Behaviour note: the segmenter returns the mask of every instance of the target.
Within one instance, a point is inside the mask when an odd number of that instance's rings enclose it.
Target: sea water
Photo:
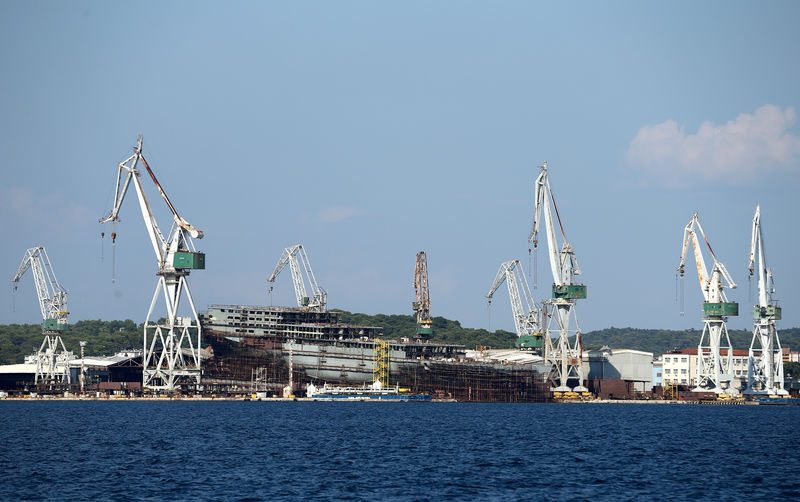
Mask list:
[[[800,500],[800,407],[606,404],[529,404],[318,402],[74,402],[35,402],[1,401],[2,439],[0,443],[0,500],[372,500],[405,501],[430,500]]]

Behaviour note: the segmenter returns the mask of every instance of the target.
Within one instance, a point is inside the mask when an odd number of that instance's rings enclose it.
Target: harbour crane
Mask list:
[[[775,291],[772,271],[767,264],[764,242],[760,222],[760,205],[757,205],[753,221],[748,269],[751,278],[754,273],[754,264],[758,261],[758,303],[754,308],[754,328],[748,355],[748,385],[745,394],[779,395],[789,395],[784,386],[783,362],[781,346],[776,327],[776,321],[781,319],[782,312],[772,295]]]
[[[431,300],[429,290],[426,253],[423,251],[419,251],[416,256],[414,284],[416,295],[416,300],[412,305],[412,309],[416,312],[417,322],[417,335],[421,337],[430,338],[433,334],[432,321],[430,313],[431,305]]]
[[[722,282],[723,278],[729,287],[734,290],[737,286],[725,267],[717,258],[700,224],[696,211],[685,227],[684,232],[680,264],[677,269],[682,279],[688,246],[691,241],[697,267],[698,278],[704,299],[703,306],[703,319],[704,327],[698,347],[698,382],[693,391],[712,391],[718,394],[736,395],[737,392],[733,385],[733,352],[726,324],[727,316],[738,316],[738,303],[728,301]],[[702,249],[698,236],[698,231],[709,251],[714,262],[710,275],[707,271]]]
[[[291,273],[298,306],[304,308],[319,312],[325,312],[327,307],[327,294],[318,284],[313,273],[311,266],[304,248],[302,244],[298,244],[285,248],[274,270],[266,281],[272,284],[288,262]],[[308,296],[307,291],[303,277],[304,272],[312,293],[311,297]]]
[[[121,221],[118,214],[130,184],[133,180],[143,218],[157,261],[157,283],[144,324],[143,335],[143,386],[150,389],[171,391],[182,385],[199,385],[201,376],[201,325],[189,287],[188,279],[191,269],[205,269],[205,254],[196,251],[193,239],[202,238],[204,234],[179,215],[142,154],[142,137],[140,136],[133,154],[118,165],[118,169],[113,209],[100,223]],[[166,237],[159,228],[146,197],[137,167],[141,162],[173,215],[172,225]],[[165,310],[162,323],[157,321],[161,316],[154,316],[156,303],[163,293]],[[188,301],[190,312],[181,311],[181,301],[184,295]],[[112,241],[117,235],[112,232]]]
[[[37,352],[35,380],[36,385],[56,386],[60,384],[70,384],[70,374],[68,366],[68,362],[72,355],[67,351],[61,338],[61,332],[68,328],[67,293],[58,282],[46,251],[42,245],[26,250],[21,263],[12,281],[16,291],[18,282],[28,269],[31,269],[37,292],[41,312],[43,319],[42,327],[43,341]]]
[[[552,297],[544,302],[549,307],[545,343],[545,363],[551,365],[550,379],[555,386],[552,390],[556,392],[566,392],[585,393],[589,391],[584,385],[584,376],[582,364],[582,336],[576,313],[576,300],[587,298],[587,289],[585,285],[577,283],[575,277],[581,273],[573,246],[567,241],[562,223],[549,182],[547,166],[547,161],[539,167],[540,171],[535,182],[533,225],[528,241],[536,248],[538,244],[538,233],[543,220],[547,239],[549,260],[553,278]],[[553,215],[555,215],[562,243],[559,247]],[[569,386],[571,382],[577,383],[574,387]]]
[[[516,347],[527,349],[541,349],[543,345],[544,310],[539,307],[533,299],[524,273],[520,273],[521,280],[518,280],[515,272],[519,267],[521,271],[520,262],[517,258],[501,264],[497,274],[486,296],[490,303],[496,290],[505,282],[507,286],[513,314],[516,332],[518,337],[515,343]]]

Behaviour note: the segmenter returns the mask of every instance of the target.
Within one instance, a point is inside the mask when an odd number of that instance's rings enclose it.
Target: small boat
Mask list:
[[[351,387],[330,386],[326,383],[321,388],[317,388],[313,383],[309,383],[306,390],[307,396],[315,400],[326,401],[392,401],[396,402],[425,401],[431,401],[431,396],[423,394],[414,394],[406,392],[401,392],[399,386],[384,388],[380,381],[375,381],[371,386]]]
[[[753,401],[757,402],[760,405],[800,405],[800,399],[796,398],[786,397],[754,397]]]

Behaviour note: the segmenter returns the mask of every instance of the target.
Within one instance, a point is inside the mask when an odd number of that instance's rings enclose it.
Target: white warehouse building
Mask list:
[[[630,349],[611,349],[606,346],[598,350],[583,351],[583,370],[586,380],[621,380],[633,382],[633,389],[637,392],[650,392],[653,387],[653,353]]]

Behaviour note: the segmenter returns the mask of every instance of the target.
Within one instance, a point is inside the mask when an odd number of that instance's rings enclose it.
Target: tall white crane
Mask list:
[[[757,205],[754,215],[748,266],[750,277],[754,275],[754,264],[758,261],[758,303],[754,308],[754,328],[748,356],[748,384],[745,394],[788,395],[784,387],[783,363],[781,346],[776,327],[776,321],[781,319],[782,312],[772,295],[775,291],[772,271],[767,264],[764,242],[760,222],[760,206]]]
[[[529,238],[535,249],[538,245],[538,232],[543,219],[547,239],[549,260],[553,277],[552,298],[545,302],[553,307],[548,310],[547,335],[545,337],[545,361],[552,366],[551,373],[551,380],[555,386],[552,390],[559,392],[589,392],[584,385],[584,377],[582,365],[582,346],[581,333],[575,310],[577,299],[586,299],[586,286],[576,282],[575,276],[581,274],[574,248],[567,241],[548,178],[546,161],[541,167],[535,183],[535,191],[533,225]],[[562,243],[559,247],[553,215],[555,215]],[[570,387],[570,381],[577,383],[574,387]]]
[[[726,393],[732,395],[738,394],[733,385],[733,366],[732,359],[733,353],[726,325],[727,316],[738,316],[738,302],[729,302],[724,291],[723,278],[730,288],[734,290],[737,286],[725,267],[716,257],[700,224],[696,211],[685,227],[684,232],[680,264],[677,269],[683,278],[688,245],[691,240],[697,267],[698,278],[704,299],[703,308],[703,319],[704,327],[698,348],[698,384],[694,391],[712,391],[718,394]],[[701,245],[698,236],[699,232],[714,261],[710,275],[707,271]],[[723,334],[725,346],[721,346]]]
[[[36,384],[51,385],[70,384],[70,377],[68,362],[72,355],[65,347],[60,335],[68,326],[67,293],[58,282],[46,251],[43,246],[27,249],[15,276],[11,279],[13,283],[18,283],[27,270],[31,269],[36,288],[43,320],[42,327],[44,339],[37,353],[35,380]]]
[[[416,295],[416,300],[412,305],[412,309],[417,313],[417,335],[428,338],[433,335],[432,321],[430,312],[431,306],[431,301],[429,289],[426,252],[421,251],[416,254],[414,284]]]
[[[173,390],[182,385],[199,385],[201,376],[201,360],[200,347],[201,327],[196,308],[188,284],[190,269],[205,269],[205,255],[196,251],[192,238],[202,238],[204,234],[179,215],[142,155],[142,137],[140,136],[133,154],[118,165],[114,205],[109,215],[100,219],[100,223],[120,221],[118,214],[130,183],[134,184],[143,218],[157,261],[157,283],[146,318],[143,331],[143,384],[145,388],[160,390]],[[165,237],[156,222],[145,194],[137,166],[141,161],[173,215],[173,220],[169,234]],[[161,323],[152,320],[156,304],[162,293],[164,297],[165,321]],[[181,301],[184,294],[188,300],[191,316],[181,315]]]
[[[518,348],[537,349],[543,348],[544,311],[537,305],[532,296],[524,273],[519,274],[522,280],[518,280],[515,272],[520,265],[520,261],[516,259],[501,264],[497,274],[486,296],[490,303],[496,290],[505,282],[507,285],[516,331],[518,338],[515,344]]]
[[[318,284],[316,280],[306,253],[302,244],[297,244],[290,247],[285,248],[274,270],[267,280],[267,282],[273,283],[281,271],[289,264],[298,306],[320,312],[325,312],[327,305],[327,294]],[[309,283],[312,295],[311,297],[308,296],[302,273],[304,272]]]

